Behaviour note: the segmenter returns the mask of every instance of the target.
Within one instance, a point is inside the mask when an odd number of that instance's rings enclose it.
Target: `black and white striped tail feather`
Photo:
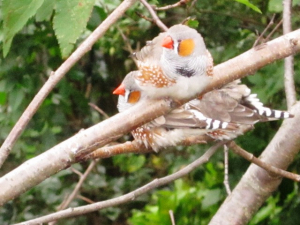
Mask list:
[[[190,113],[191,112],[194,114],[195,118],[201,121],[202,123],[203,121],[207,124],[206,125],[205,129],[211,130],[222,129],[234,130],[238,128],[238,125],[233,123],[227,122],[223,122],[219,120],[214,119],[206,117],[200,112],[198,110],[190,109]]]
[[[267,107],[264,107],[263,105],[257,97],[257,94],[252,94],[248,96],[247,95],[246,101],[252,106],[254,111],[258,113],[260,115],[268,118],[268,120],[273,120],[291,118],[295,116],[289,113],[289,112],[278,110],[271,109]]]
[[[271,119],[273,118],[274,119],[282,119],[295,117],[293,115],[285,111],[275,110],[265,107],[264,107],[260,109],[259,108],[257,112],[261,115],[267,117]]]

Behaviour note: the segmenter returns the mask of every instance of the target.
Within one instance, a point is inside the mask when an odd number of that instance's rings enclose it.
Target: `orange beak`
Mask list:
[[[125,93],[125,88],[124,84],[122,84],[112,92],[114,93],[112,94],[123,95],[124,97]]]
[[[175,47],[173,45],[174,43],[171,37],[169,36],[168,36],[164,38],[162,43],[162,47],[169,48],[167,49],[172,49]]]

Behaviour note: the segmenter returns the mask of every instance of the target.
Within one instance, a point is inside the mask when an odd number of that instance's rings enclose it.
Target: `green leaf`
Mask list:
[[[256,6],[248,1],[249,0],[234,0],[236,1],[247,6],[253,10],[261,14],[262,14],[261,10]]]
[[[6,103],[7,95],[5,92],[0,92],[0,105],[4,105]]]
[[[73,48],[75,43],[79,36],[85,28],[88,20],[91,14],[92,10],[95,0],[57,0],[55,6],[56,10],[53,22],[54,26],[55,33],[59,43],[61,52],[63,57],[67,57],[70,53]]]
[[[3,56],[5,57],[7,54],[10,48],[13,39],[16,33],[20,31],[25,25],[27,23],[28,19],[35,15],[37,10],[42,4],[44,0],[21,0],[23,1],[17,0],[3,0],[3,33],[4,37],[3,44]]]
[[[37,10],[36,17],[36,21],[38,21],[38,22],[50,20],[50,18],[54,9],[55,3],[55,1],[51,0],[44,0],[44,1],[41,7]]]
[[[186,23],[186,25],[192,28],[197,29],[199,25],[199,21],[198,21],[194,19],[189,19]]]

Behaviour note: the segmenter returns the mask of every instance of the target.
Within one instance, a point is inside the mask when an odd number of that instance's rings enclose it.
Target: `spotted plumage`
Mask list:
[[[226,140],[233,139],[242,134],[245,130],[252,128],[254,124],[258,122],[274,120],[293,117],[293,115],[287,112],[271,109],[264,107],[255,94],[251,94],[251,90],[247,86],[242,84],[237,80],[220,88],[207,93],[200,97],[190,101],[178,108],[165,115],[160,117],[133,130],[132,134],[137,141],[147,147],[157,151],[162,148],[170,146],[175,146],[187,138],[206,135],[216,140]],[[120,86],[114,92],[114,94],[119,94],[118,108],[120,112],[125,110],[142,101],[147,101],[148,97],[136,82],[135,78],[140,71],[134,71],[127,75]]]
[[[155,66],[149,65],[141,65],[140,67],[140,71],[135,78],[139,80],[141,85],[144,86],[150,85],[154,87],[159,88],[169,87],[173,85],[176,81],[167,77],[163,74],[163,72],[160,67],[153,65]]]
[[[213,66],[214,68],[213,64],[214,66],[213,62],[213,58],[208,50],[207,49],[207,54],[208,58],[207,61],[207,65],[206,72],[207,76],[212,77],[213,75]]]
[[[167,32],[161,33],[138,52],[134,54],[139,71],[140,71],[135,78],[137,83],[144,92],[151,98],[170,97],[178,99],[187,98],[194,96],[202,91],[210,83],[213,73],[213,63],[212,58],[206,47],[202,37],[197,31],[184,25],[174,25]]]

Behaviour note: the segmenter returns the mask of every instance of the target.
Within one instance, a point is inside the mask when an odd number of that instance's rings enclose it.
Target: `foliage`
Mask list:
[[[207,224],[218,208],[224,196],[224,189],[215,186],[221,186],[224,178],[217,174],[221,174],[222,168],[215,169],[213,164],[208,163],[204,169],[200,169],[194,173],[203,173],[202,181],[189,181],[181,179],[174,181],[174,187],[170,189],[166,189],[155,192],[152,196],[152,201],[146,205],[144,210],[133,210],[133,215],[129,222],[134,225],[149,224],[171,224],[169,210],[172,210],[177,225],[184,224]],[[211,179],[213,175],[215,179]]]
[[[96,0],[69,1],[33,0],[20,1],[12,0],[3,0],[0,24],[0,48],[2,52],[0,72],[0,138],[2,143],[11,129],[31,100],[49,77],[51,71],[56,70],[68,55],[96,28],[121,1]],[[99,114],[89,107],[88,103],[93,102],[110,115],[116,114],[116,97],[110,93],[120,83],[124,75],[136,67],[129,57],[128,45],[136,50],[158,34],[159,30],[155,25],[139,17],[136,12],[149,16],[149,12],[138,2],[105,34],[56,87],[43,103],[14,148],[10,157],[4,166],[1,175],[13,169],[23,162],[43,152],[85,128],[104,120],[104,116]],[[177,224],[206,224],[216,211],[226,196],[223,184],[223,157],[220,151],[211,161],[188,176],[152,193],[143,196],[127,204],[59,222],[57,224],[122,224],[126,223],[131,224],[170,224],[169,209],[173,210]],[[217,64],[235,56],[251,48],[257,37],[256,31],[261,34],[275,12],[275,25],[280,21],[282,9],[281,0],[229,1],[215,1],[204,0],[196,2],[191,8],[192,1],[185,6],[157,13],[167,26],[178,23],[191,16],[189,23],[201,33]],[[179,147],[162,151],[158,154],[140,155],[124,155],[102,160],[93,170],[79,191],[81,195],[94,201],[106,200],[126,193],[135,189],[157,177],[161,177],[176,171],[201,155],[208,146],[193,146],[188,148]],[[0,224],[9,224],[48,214],[55,211],[67,195],[71,193],[79,179],[69,168],[50,178],[0,209]],[[298,185],[290,181],[284,180],[277,193],[269,199],[253,219],[251,224],[295,224],[299,219],[300,198],[298,192]],[[267,106],[284,109],[286,104],[283,87],[283,62],[277,62],[262,69],[244,80]],[[280,121],[266,124],[258,124],[255,129],[237,140],[245,149],[257,155],[263,150],[278,129]],[[233,188],[249,165],[246,161],[230,153],[230,184]],[[72,207],[87,204],[82,199],[77,198],[70,203]],[[176,2],[175,1],[152,1],[151,4],[162,6]],[[83,173],[89,162],[72,166]],[[295,13],[292,23],[294,27],[299,27],[300,17]],[[297,159],[289,169],[299,174]],[[296,75],[296,86],[299,92],[300,77]],[[293,2],[295,11],[299,8],[299,0]],[[280,36],[282,31],[280,27],[272,37]],[[119,141],[129,140],[130,136],[126,136]],[[121,33],[128,39],[123,41]],[[300,68],[296,65],[296,74]]]
[[[259,13],[262,13],[260,9],[258,7],[251,3],[247,0],[234,0],[245,5],[255,11]]]

